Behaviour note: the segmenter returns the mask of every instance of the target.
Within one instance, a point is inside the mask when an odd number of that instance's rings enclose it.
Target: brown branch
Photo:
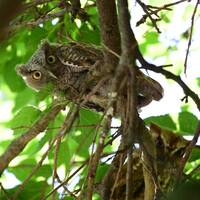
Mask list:
[[[8,150],[12,151],[15,150],[19,151],[15,145],[17,144],[21,150],[18,154],[15,155],[15,156],[19,154],[23,149],[25,147],[24,143],[26,142],[26,144],[32,139],[37,136],[37,134],[45,130],[50,120],[54,119],[63,107],[63,105],[58,105],[54,107],[53,107],[51,111],[44,116],[39,119],[26,134],[25,141],[23,139],[25,138],[18,138],[12,142],[6,153],[9,155],[8,152],[9,154]],[[57,134],[57,137],[54,138],[50,144],[48,148],[37,165],[37,166],[34,167],[32,171],[24,181],[20,187],[16,192],[14,195],[14,199],[16,199],[19,194],[23,189],[25,185],[30,179],[33,175],[39,168],[42,164],[47,155],[48,155],[49,151],[58,138],[63,136],[67,133],[66,132],[70,130],[75,118],[78,111],[78,107],[77,109],[76,107],[74,111],[69,113],[66,118],[60,129]],[[1,162],[1,158],[0,156],[0,160]]]
[[[115,0],[97,0],[97,6],[99,14],[100,27],[102,42],[107,48],[114,52],[118,54],[120,54],[120,36],[118,26],[117,16],[116,9]],[[115,66],[117,65],[118,59],[111,53],[106,50],[104,50],[105,58],[105,62],[108,64]]]
[[[112,162],[108,171],[101,182],[101,187],[100,192],[102,200],[110,200],[111,196],[113,192],[112,188],[114,187],[116,177],[115,175],[119,173],[117,173],[119,169],[124,162],[126,158],[124,151],[124,145],[122,139],[119,146],[117,152],[119,152],[120,153],[116,153],[114,158]]]
[[[7,32],[7,28],[9,24],[9,23],[14,16],[16,16],[20,9],[22,5],[22,3],[21,5],[22,0],[14,0],[16,1],[10,0],[1,0],[0,3],[0,34],[0,41],[4,39],[5,39]]]
[[[194,24],[194,20],[197,10],[197,8],[199,4],[199,0],[197,0],[193,13],[191,19],[191,24],[188,43],[185,59],[184,66],[184,73],[186,74],[187,67],[187,63],[190,49],[192,39]]]
[[[61,9],[63,10],[59,10],[58,12],[48,14],[44,16],[42,16],[36,20],[35,19],[33,20],[27,21],[29,22],[24,22],[10,26],[8,29],[8,32],[11,33],[12,33],[19,29],[23,27],[29,27],[31,28],[43,23],[47,21],[58,17],[62,17],[66,12],[66,9]]]
[[[61,135],[58,135],[56,142],[54,156],[53,161],[54,163],[53,168],[52,183],[52,189],[54,189],[56,177],[57,177],[57,167],[58,153],[60,148],[61,140]],[[52,200],[53,200],[57,199],[55,197],[55,192],[52,196]]]
[[[139,0],[137,0],[138,3],[142,8],[146,14],[146,18],[148,16],[156,30],[157,30],[158,33],[162,33],[161,32],[157,25],[157,20],[152,17],[151,13],[149,13],[149,12],[146,5],[142,2]]]
[[[64,185],[68,183],[70,179],[71,180],[85,165],[90,161],[88,160],[87,160],[77,169],[65,180],[60,184],[57,186],[51,191],[47,194],[45,198],[41,199],[44,200],[48,199],[48,197],[49,197],[60,188]]]
[[[38,120],[35,123],[29,130],[19,137],[14,140],[8,147],[1,157],[0,158],[0,175],[2,174],[4,170],[15,157],[23,150],[28,143],[40,133],[44,131],[47,127],[50,121],[53,120],[63,107],[63,105],[57,105],[53,107],[52,108],[49,112],[44,115]]]
[[[51,142],[49,145],[48,149],[45,152],[42,156],[42,157],[35,167],[32,169],[31,173],[27,176],[23,182],[19,187],[19,188],[14,194],[12,200],[16,200],[21,191],[24,189],[25,185],[29,182],[31,178],[37,171],[42,165],[44,160],[45,160],[50,150],[53,146],[58,137],[55,137]]]
[[[92,200],[94,185],[95,176],[99,161],[104,148],[104,143],[108,132],[109,132],[112,116],[108,115],[110,116],[106,116],[104,120],[105,120],[103,124],[103,129],[100,135],[99,141],[95,154],[92,156],[91,161],[91,165],[89,167],[89,172],[87,188],[87,198],[88,200]]]
[[[128,127],[126,129],[126,124],[123,124],[124,128],[123,132],[124,142],[127,145],[128,149],[128,155],[126,181],[126,200],[131,200],[132,198],[132,192],[133,188],[132,179],[132,170],[133,160],[132,155],[133,145],[136,137],[137,129],[137,118],[138,120],[137,111],[137,97],[136,74],[136,65],[135,67],[136,56],[135,52],[137,43],[135,43],[133,31],[132,31],[130,23],[130,16],[128,8],[128,4],[127,0],[118,0],[118,11],[119,15],[118,20],[119,24],[119,28],[121,36],[121,42],[122,54],[120,59],[120,63],[117,69],[118,70],[119,68],[128,69],[129,73],[127,74],[131,77],[128,79],[127,86],[127,112],[125,116],[127,117],[127,123]],[[123,119],[124,123],[126,123],[126,119]]]
[[[73,18],[76,18],[76,16],[78,13],[81,7],[80,0],[70,0],[71,2],[71,13]]]
[[[137,57],[140,62],[145,70],[146,69],[153,71],[157,73],[163,74],[165,77],[173,80],[178,84],[180,85],[184,92],[186,96],[191,97],[192,99],[195,103],[199,111],[200,111],[200,99],[198,95],[189,88],[181,78],[181,77],[174,74],[169,71],[165,70],[162,66],[158,67],[155,65],[149,63],[144,59],[142,55],[139,51],[139,48],[137,52]]]
[[[180,85],[184,92],[187,97],[191,97],[193,101],[194,101],[199,111],[200,111],[200,99],[198,95],[187,86],[185,82],[181,79],[181,77],[174,74],[169,71],[168,71],[164,69],[165,65],[161,66],[157,66],[146,61],[144,57],[143,56],[140,51],[135,37],[134,38],[136,45],[137,43],[136,48],[136,57],[142,66],[141,68],[142,68],[153,71],[157,73],[159,73],[165,76],[166,78],[174,80],[176,83]]]
[[[72,192],[68,189],[66,185],[63,185],[63,188],[65,191],[66,192],[72,197],[76,200],[77,200],[77,196],[74,194],[77,190],[74,192],[75,191]],[[60,183],[61,185],[62,182],[59,176],[58,175],[57,173],[57,178],[56,176],[58,183]]]
[[[195,145],[197,142],[200,135],[200,121],[199,121],[197,126],[196,131],[193,138],[187,147],[185,151],[185,153],[180,163],[179,171],[178,172],[177,181],[181,181],[180,180],[182,176],[183,170],[187,161],[188,160],[193,148],[195,147]]]
[[[180,0],[172,3],[166,4],[165,4],[162,6],[158,7],[147,5],[149,7],[156,8],[160,10],[161,12],[162,9],[166,9],[175,5],[178,5],[179,4],[187,1],[188,3],[188,0]]]
[[[170,6],[171,7],[175,5],[177,5],[184,2],[189,1],[187,0],[180,0],[172,3],[161,5],[163,6],[158,7],[156,6],[146,5],[142,2],[139,0],[136,1],[140,4],[141,7],[146,7],[142,9],[145,10],[146,10],[147,14],[143,15],[143,16],[136,24],[136,26],[138,26],[143,23],[145,22],[148,17],[152,20],[151,21],[153,20],[153,24],[157,22],[157,20],[161,20],[160,19],[158,15],[159,12],[165,10],[171,10]],[[158,19],[154,19],[150,16],[153,15],[154,15],[158,17]],[[157,27],[157,24],[153,25],[155,26],[156,25]],[[153,10],[154,9],[156,10]]]

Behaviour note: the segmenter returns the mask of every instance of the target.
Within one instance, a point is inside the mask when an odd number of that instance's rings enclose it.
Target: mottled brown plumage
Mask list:
[[[82,92],[82,98],[88,98],[84,105],[86,107],[99,111],[103,111],[106,109],[108,102],[108,94],[111,89],[111,79],[108,79],[102,83],[96,92],[89,96],[88,95],[92,90],[93,88],[97,86],[100,79],[99,77],[95,75],[98,70],[104,63],[104,57],[102,51],[95,47],[76,43],[64,44],[52,44],[46,41],[44,41],[26,64],[18,65],[16,69],[19,75],[23,77],[28,86],[34,89],[39,90],[46,86],[49,82],[52,84],[57,92],[60,91],[65,94],[66,98],[75,102]],[[139,108],[148,104],[153,100],[160,100],[162,97],[163,90],[160,84],[144,74],[138,69],[137,74],[138,98],[138,106]]]
[[[159,189],[162,195],[166,195],[165,198],[157,198],[160,199],[166,199],[167,194],[172,191],[175,185],[178,172],[180,169],[180,162],[184,153],[186,149],[189,144],[189,141],[185,140],[182,136],[167,130],[161,128],[154,124],[150,124],[150,136],[154,140],[155,150],[156,154],[154,159],[152,159],[152,164],[154,161],[156,169]],[[144,198],[144,193],[146,185],[145,184],[145,171],[151,176],[152,180],[155,178],[151,173],[151,171],[147,168],[146,161],[140,149],[133,149],[133,157],[132,174],[131,178],[133,187],[132,189],[131,200],[139,200],[150,199],[148,198]],[[126,187],[127,165],[126,161],[125,164],[121,167],[119,171],[118,170],[114,173],[110,179],[116,181],[113,187],[113,196],[109,199],[114,200],[124,200],[126,196]],[[154,190],[155,185],[154,184],[152,189]]]

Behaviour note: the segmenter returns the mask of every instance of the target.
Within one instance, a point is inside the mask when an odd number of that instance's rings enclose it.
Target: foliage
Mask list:
[[[66,11],[57,18],[57,13],[61,12],[64,8],[62,4],[65,1],[51,1],[32,6],[31,3],[35,3],[38,1],[26,1],[25,5],[30,6],[13,19],[9,26],[10,34],[7,40],[2,41],[0,45],[0,109],[1,113],[0,136],[0,151],[2,155],[12,140],[21,135],[28,130],[38,118],[44,114],[45,109],[49,108],[52,102],[51,96],[44,91],[37,93],[26,86],[24,82],[15,72],[15,66],[20,63],[26,63],[37,47],[43,39],[47,39],[52,42],[68,43],[71,40],[79,41],[90,44],[101,45],[100,34],[97,9],[94,5],[95,1],[82,2],[82,6],[88,15],[89,20],[77,19],[74,20],[70,12]],[[19,194],[17,198],[21,200],[26,199],[34,200],[44,198],[52,189],[52,182],[55,166],[55,159],[57,159],[57,172],[61,182],[68,178],[69,180],[65,186],[70,190],[80,192],[87,176],[89,160],[91,153],[96,147],[99,137],[99,131],[95,125],[101,123],[101,114],[85,109],[81,109],[79,115],[70,131],[60,143],[57,141],[56,145],[50,150],[48,156],[44,162],[25,185],[23,190]],[[177,10],[182,4],[171,10],[162,10],[162,20],[158,24],[163,34],[158,34],[154,29],[150,20],[147,20],[147,24],[142,24],[135,30],[140,46],[142,53],[148,58],[154,59],[155,62],[173,63],[175,67],[168,69],[177,74],[183,73],[183,60],[184,55],[180,47],[186,45],[187,37],[183,37],[185,32],[189,27],[186,22],[177,16]],[[7,185],[7,178],[11,173],[21,183],[29,176],[33,169],[39,162],[64,121],[65,116],[71,105],[68,105],[65,111],[60,112],[58,116],[49,125],[45,132],[39,135],[31,141],[21,153],[11,163],[6,171],[2,176],[1,184],[6,188],[6,193],[0,192],[0,199],[6,199],[6,196],[13,196],[19,189],[18,182],[12,184],[11,186]],[[176,99],[181,99],[184,94],[176,93],[176,84],[164,79],[163,84],[168,88],[167,95],[171,94],[172,101],[177,102],[175,112],[168,112],[160,113],[155,111],[149,112],[145,115],[145,124],[155,123],[164,129],[170,130],[179,134],[193,136],[196,130],[199,118],[196,113],[195,106],[190,99],[186,106],[184,102],[178,101]],[[116,135],[114,127],[110,133],[110,137],[107,138],[104,153],[110,156],[116,149],[118,142],[113,139]],[[110,164],[108,157],[101,159],[101,163],[98,167],[96,174],[96,181],[100,181],[107,171]],[[194,150],[190,160],[188,161],[185,172],[191,172],[195,167],[199,167],[199,163],[200,151]],[[76,192],[72,193],[64,191],[56,191],[55,199],[75,199]],[[182,6],[181,16],[189,20],[194,6],[189,4]],[[200,83],[200,77],[195,77],[191,82],[191,86],[199,91]],[[156,106],[165,107],[173,105],[165,105],[166,101],[161,101],[154,107],[149,106],[152,111]],[[76,173],[78,174],[70,179],[70,175],[82,165],[85,166]],[[175,31],[171,29],[178,29],[176,26],[177,23],[181,25],[181,30],[177,30],[177,34],[171,35]],[[194,174],[195,180],[195,188],[199,183],[199,175]],[[156,7],[158,2],[154,0],[148,2]],[[141,18],[141,13],[135,14],[132,15]],[[101,199],[96,193],[93,199]],[[173,197],[179,195],[178,189],[176,194],[172,194]],[[143,108],[141,115],[147,109]],[[113,124],[113,126],[119,126],[119,124]],[[57,150],[57,158],[54,157]],[[198,51],[195,48],[194,54]],[[60,182],[57,180],[56,185]],[[185,188],[187,184],[182,186]],[[193,65],[192,60],[190,65]]]

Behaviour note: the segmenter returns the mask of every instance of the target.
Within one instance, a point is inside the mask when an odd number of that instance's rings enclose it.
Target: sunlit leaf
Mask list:
[[[198,122],[198,118],[194,115],[192,113],[186,112],[182,112],[180,113],[179,114],[178,119],[180,132],[185,135],[192,135],[194,134],[197,127]]]
[[[29,128],[32,126],[35,121],[39,116],[41,113],[42,112],[38,109],[34,107],[30,106],[25,106],[27,107],[23,107],[14,117],[9,124],[14,130],[14,134],[20,134],[24,132]]]
[[[163,128],[170,130],[176,130],[176,125],[175,123],[170,116],[171,115],[166,114],[168,115],[155,116],[147,118],[144,120],[146,124],[148,124],[153,123],[158,125]]]
[[[99,114],[86,109],[81,109],[80,114],[80,120],[77,126],[78,126],[75,130],[75,134],[74,139],[79,143],[80,143],[78,151],[77,149],[77,154],[81,155],[79,156],[87,157],[89,152],[89,148],[91,144],[94,139],[97,132],[96,131],[96,127],[99,122],[100,124],[100,120],[101,116]],[[77,131],[79,131],[79,135],[78,133]]]

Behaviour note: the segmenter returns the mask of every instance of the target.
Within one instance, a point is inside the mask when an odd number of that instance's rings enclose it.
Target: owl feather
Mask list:
[[[57,92],[61,91],[63,94],[63,91],[68,99],[74,101],[78,95],[83,91],[83,85],[86,85],[84,97],[97,85],[99,80],[95,80],[95,76],[88,84],[87,82],[89,72],[96,70],[97,65],[104,65],[104,58],[102,50],[95,47],[77,43],[61,44],[52,44],[47,41],[43,41],[37,50],[26,64],[17,65],[16,70],[19,75],[23,77],[28,86],[36,90],[39,90],[44,87],[50,82],[54,87]],[[137,76],[138,98],[138,108],[148,105],[152,100],[160,100],[163,95],[163,90],[161,85],[156,81],[149,77],[144,75],[138,68],[136,78]],[[96,93],[91,96],[85,104],[84,106],[98,111],[102,111],[106,109],[108,101],[108,94],[111,89],[111,80],[107,80],[99,89]]]

